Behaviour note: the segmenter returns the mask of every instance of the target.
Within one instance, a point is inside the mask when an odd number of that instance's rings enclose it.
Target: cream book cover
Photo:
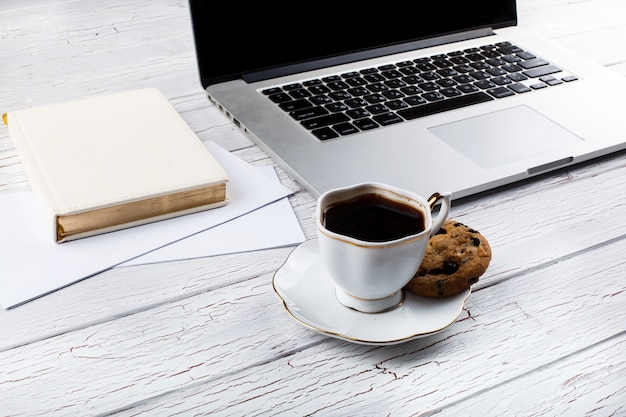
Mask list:
[[[178,113],[158,89],[148,88],[96,96],[74,101],[24,109],[8,113],[5,118],[11,138],[15,145],[32,187],[50,220],[55,241],[63,242],[225,205],[227,174]]]

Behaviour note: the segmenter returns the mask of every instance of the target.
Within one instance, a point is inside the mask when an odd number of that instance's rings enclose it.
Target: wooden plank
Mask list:
[[[507,415],[513,411],[515,415],[534,416],[546,415],[553,416],[579,416],[610,417],[626,415],[626,334],[622,332],[587,348],[499,385],[488,387],[482,392],[439,410],[436,416],[485,416],[487,411],[490,415]]]
[[[621,339],[626,331],[626,288],[622,278],[626,262],[611,255],[626,250],[626,238],[546,268],[540,268],[472,293],[461,319],[441,334],[398,346],[377,348],[328,339],[296,324],[284,313],[271,289],[268,275],[205,292],[110,321],[80,329],[0,354],[3,370],[0,380],[2,402],[34,415],[47,410],[90,410],[95,414],[129,408],[133,415],[150,414],[158,405],[175,414],[196,407],[206,413],[246,414],[254,409],[277,413],[297,409],[299,413],[352,414],[378,403],[393,415],[433,412],[494,387],[525,376],[615,336]],[[91,374],[92,382],[75,393],[71,383],[58,385],[57,381],[70,381],[77,369]],[[475,368],[467,366],[468,359],[482,365]],[[616,392],[620,400],[626,399],[626,392]],[[22,404],[26,394],[32,401]]]

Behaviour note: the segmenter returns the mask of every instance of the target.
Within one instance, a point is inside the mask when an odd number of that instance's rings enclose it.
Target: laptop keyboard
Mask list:
[[[577,80],[575,76],[521,48],[508,42],[503,42],[401,62],[274,87],[263,90],[263,94],[319,139],[328,140],[390,125],[450,110],[530,92]]]

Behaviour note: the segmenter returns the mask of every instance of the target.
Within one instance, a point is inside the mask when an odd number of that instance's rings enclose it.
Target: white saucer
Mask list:
[[[404,303],[396,309],[387,312],[370,314],[355,311],[340,304],[335,295],[335,285],[321,264],[317,239],[312,239],[303,243],[291,252],[285,262],[276,272],[273,279],[274,290],[282,300],[286,310],[295,320],[307,327],[330,336],[356,343],[372,345],[393,345],[440,332],[456,321],[470,293],[470,289],[455,296],[437,299],[422,297],[406,292]]]

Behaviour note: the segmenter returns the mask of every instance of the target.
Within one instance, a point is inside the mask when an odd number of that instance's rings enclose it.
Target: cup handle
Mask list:
[[[450,191],[445,193],[435,193],[428,199],[428,203],[432,211],[439,202],[441,205],[437,218],[433,220],[430,234],[433,235],[437,233],[440,229],[447,218],[450,210],[451,203],[450,199],[451,195]]]

